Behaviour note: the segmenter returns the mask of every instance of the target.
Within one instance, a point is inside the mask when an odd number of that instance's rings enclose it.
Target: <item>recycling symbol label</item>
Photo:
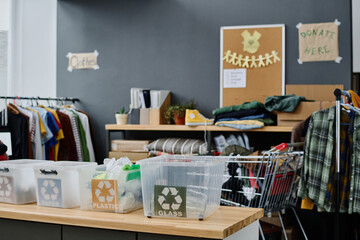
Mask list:
[[[173,186],[155,185],[154,188],[154,215],[159,216],[165,216],[186,217],[186,187]]]
[[[118,202],[118,185],[117,180],[92,179],[91,183],[92,195],[92,205],[93,209],[111,210],[115,211],[115,207]]]
[[[0,176],[0,201],[3,202],[12,203],[14,202],[13,185],[13,179],[12,177],[4,176]]]
[[[59,179],[51,179],[39,178],[38,181],[38,194],[39,198],[38,200],[40,204],[40,205],[52,207],[62,207],[62,199],[61,184],[61,180]]]

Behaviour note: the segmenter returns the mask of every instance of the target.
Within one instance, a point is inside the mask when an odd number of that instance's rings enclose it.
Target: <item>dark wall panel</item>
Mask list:
[[[285,23],[286,27],[286,84],[344,84],[346,89],[350,88],[351,74],[351,55],[350,0],[323,0],[319,1],[309,0],[298,1],[294,0],[161,0],[64,0],[58,2],[57,59],[57,95],[81,98],[81,107],[93,117],[100,159],[105,156],[105,123],[115,123],[114,113],[124,106],[128,107],[130,100],[130,87],[139,87],[171,90],[174,102],[188,101],[194,99],[202,113],[210,117],[211,110],[219,106],[219,60],[220,26]],[[297,23],[313,23],[334,21],[336,17],[340,20],[339,37],[340,55],[343,59],[340,65],[332,62],[297,63],[298,54]],[[67,71],[67,58],[65,57],[68,52],[89,52],[98,49],[100,70],[76,70],[71,73]]]

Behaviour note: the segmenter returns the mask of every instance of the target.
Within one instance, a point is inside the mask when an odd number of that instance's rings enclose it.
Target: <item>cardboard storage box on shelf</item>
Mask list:
[[[123,157],[127,157],[134,163],[139,160],[146,159],[148,156],[148,152],[140,151],[115,151],[117,152],[112,151],[110,152],[109,153],[109,158],[113,158],[117,159]]]
[[[153,91],[153,89],[150,94],[152,94],[152,92],[156,92],[158,95],[157,97],[153,97],[151,101],[155,99],[157,99],[156,107],[153,106],[153,102],[151,108],[140,108],[140,124],[147,125],[154,125],[165,124],[165,120],[163,114],[165,108],[171,104],[171,96],[170,91],[166,90],[157,90]]]
[[[111,151],[142,151],[147,152],[147,147],[150,142],[150,140],[112,140],[111,145]]]
[[[343,85],[286,85],[286,94],[294,94],[298,96],[303,96],[310,100],[315,100],[315,102],[301,102],[294,112],[290,113],[279,112],[277,115],[277,126],[293,126],[309,117],[312,113],[317,111],[335,106],[335,97],[333,93],[336,88],[343,89]]]

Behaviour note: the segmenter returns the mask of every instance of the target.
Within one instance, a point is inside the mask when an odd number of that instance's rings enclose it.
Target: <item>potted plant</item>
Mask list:
[[[123,125],[128,123],[128,114],[129,113],[125,112],[125,108],[124,107],[119,111],[121,112],[116,112],[115,116],[116,118],[116,124],[119,125]]]
[[[188,103],[176,104],[168,106],[165,110],[164,113],[164,117],[166,121],[167,124],[176,123],[174,124],[180,125],[184,125],[185,123],[185,117],[186,109],[195,109],[196,106],[193,100],[192,100]]]

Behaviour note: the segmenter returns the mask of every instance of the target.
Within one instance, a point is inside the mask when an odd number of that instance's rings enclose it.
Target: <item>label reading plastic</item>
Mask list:
[[[117,180],[92,179],[91,183],[92,195],[92,205],[93,209],[109,210],[114,211],[116,206],[118,202],[118,185]]]
[[[38,187],[39,205],[53,207],[62,207],[62,197],[61,184],[61,180],[59,179],[47,179],[41,178],[39,179],[38,180]]]
[[[155,185],[154,188],[154,215],[158,216],[171,217],[186,217],[186,187],[173,186]]]

